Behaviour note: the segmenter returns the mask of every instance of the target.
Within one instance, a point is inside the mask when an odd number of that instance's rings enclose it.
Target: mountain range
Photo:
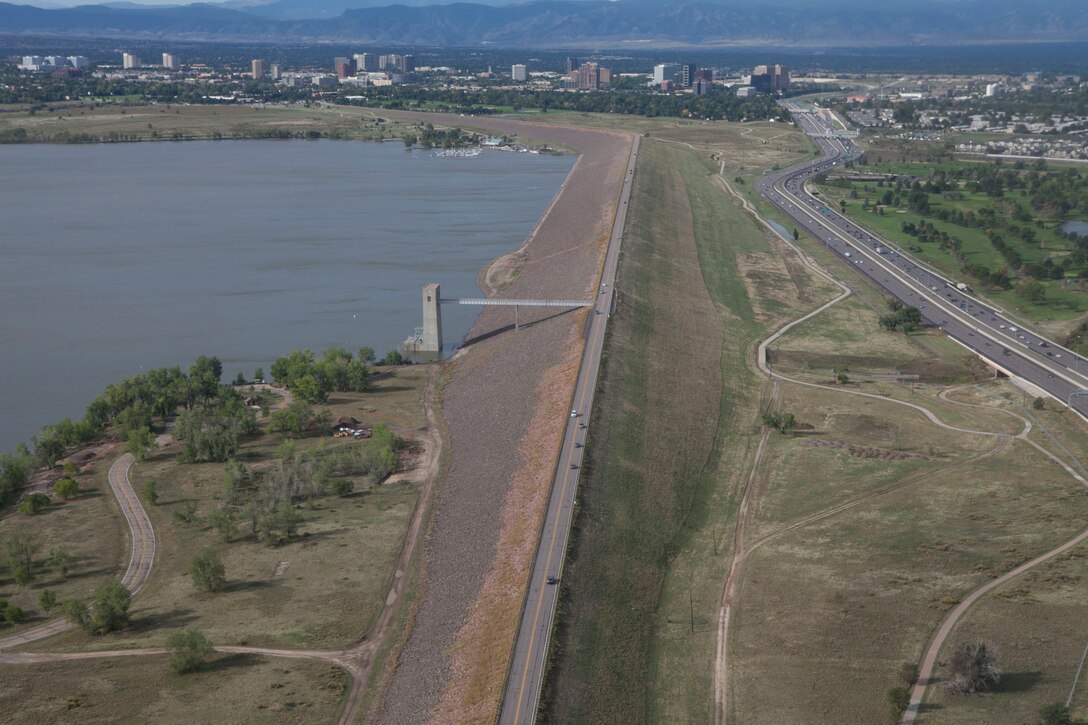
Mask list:
[[[71,8],[49,9],[0,2],[0,32],[207,40],[288,41],[295,42],[332,41],[441,46],[556,47],[656,47],[694,45],[756,45],[840,47],[892,44],[903,45],[1088,40],[1088,3],[1083,0],[1055,0],[1038,6],[1018,0],[923,0],[885,4],[858,0],[828,0],[816,6],[796,0],[732,0],[715,2],[706,0],[542,0],[506,5],[455,3],[446,5],[357,7],[368,0],[282,0],[254,5],[252,0],[235,0],[222,6],[202,3],[171,7],[86,5]]]

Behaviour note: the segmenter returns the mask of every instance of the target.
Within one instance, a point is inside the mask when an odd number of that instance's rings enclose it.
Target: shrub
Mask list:
[[[190,562],[189,571],[195,586],[202,591],[211,592],[221,591],[225,586],[226,582],[225,573],[225,568],[220,559],[218,554],[214,549],[208,548],[196,555]]]
[[[80,491],[78,483],[73,479],[69,477],[64,477],[57,482],[54,486],[54,491],[56,495],[66,501],[79,495]]]
[[[186,630],[173,633],[166,639],[166,647],[173,653],[169,664],[175,673],[182,674],[198,670],[213,655],[214,649],[211,643],[205,635],[198,630]]]
[[[20,505],[19,510],[26,515],[33,515],[38,513],[50,504],[50,499],[46,494],[40,493],[32,493],[25,497]]]

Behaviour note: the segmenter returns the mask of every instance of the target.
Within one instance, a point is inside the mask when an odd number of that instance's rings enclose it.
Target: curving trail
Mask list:
[[[128,475],[135,460],[131,454],[126,453],[118,458],[111,466],[108,476],[111,489],[129,526],[131,549],[129,565],[120,583],[134,595],[144,586],[151,572],[156,552],[156,541],[154,531],[146,512],[132,488]],[[0,639],[0,652],[52,636],[71,629],[75,626],[63,619],[55,619],[37,627]],[[0,661],[14,661],[6,658]]]
[[[973,458],[902,482],[895,486],[863,497],[804,519],[760,539],[743,550],[736,546],[723,594],[719,618],[717,657],[715,663],[715,724],[726,722],[728,681],[727,663],[729,614],[744,561],[747,555],[770,540],[802,527],[838,514],[869,500],[918,481],[933,474],[979,461],[1001,452],[1013,437],[1033,447],[1061,468],[1080,484],[1088,487],[1088,481],[1058,456],[1028,437],[1033,427],[1029,418],[1007,410],[1001,411],[1023,422],[1023,429],[1013,436],[987,431],[978,431],[947,424],[927,408],[912,403],[859,391],[835,390],[839,393],[877,399],[911,408],[938,427],[963,433],[998,438],[996,446]],[[910,703],[902,718],[902,725],[914,725],[927,687],[931,681],[939,652],[952,631],[970,607],[989,592],[1041,564],[1088,540],[1088,528],[1066,542],[981,586],[969,594],[948,615],[935,633],[923,658],[917,682],[912,689]],[[746,211],[792,249],[807,268],[840,288],[842,293],[817,309],[783,326],[760,343],[757,354],[757,367],[772,379],[827,390],[828,386],[793,379],[771,369],[767,363],[767,348],[789,330],[843,300],[850,294],[849,288],[823,270],[790,240],[782,238],[759,214],[749,201],[733,189],[724,177],[724,161],[716,180],[725,191],[737,199]],[[952,400],[945,391],[939,395],[944,401],[971,407],[986,407]],[[750,480],[759,464],[763,448],[762,444],[757,451]],[[743,534],[743,522],[738,519],[734,533]],[[750,485],[745,488],[745,499],[749,495]],[[738,517],[746,511],[743,505]]]
[[[933,425],[961,433],[996,438],[995,446],[972,458],[909,478],[893,486],[874,492],[795,522],[744,546],[743,533],[754,479],[764,451],[767,431],[761,438],[743,494],[734,529],[734,551],[723,590],[718,620],[718,635],[714,676],[714,723],[720,725],[728,720],[728,654],[729,628],[733,605],[747,556],[769,541],[808,525],[830,518],[875,498],[916,483],[933,475],[978,462],[1002,452],[1013,438],[1020,439],[1038,450],[1083,484],[1088,483],[1066,463],[1028,437],[1032,429],[1031,420],[1010,411],[1001,411],[1020,420],[1024,428],[1015,435],[969,429],[945,423],[932,411],[920,405],[860,391],[835,389],[839,393],[875,399],[909,408],[922,415]],[[753,205],[733,188],[724,177],[724,162],[720,162],[720,172],[714,179],[725,191],[736,199],[748,213],[794,251],[802,263],[814,273],[838,287],[842,291],[835,298],[804,315],[782,326],[759,344],[756,362],[758,369],[772,380],[825,390],[829,389],[826,385],[793,379],[770,368],[767,362],[767,348],[794,327],[846,299],[851,293],[850,288],[822,269],[792,241],[784,238],[761,217]],[[1088,529],[1061,546],[1016,568],[972,593],[949,616],[934,639],[923,665],[904,723],[912,723],[941,645],[962,614],[981,596],[1014,577],[1088,539]],[[940,397],[947,402],[971,406],[948,398],[946,390]]]

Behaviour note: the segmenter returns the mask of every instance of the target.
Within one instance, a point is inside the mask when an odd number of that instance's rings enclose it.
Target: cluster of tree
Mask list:
[[[377,481],[383,480],[396,468],[398,440],[388,428],[376,425],[370,439],[346,445],[319,445],[305,452],[296,452],[292,443],[287,443],[281,452],[282,458],[277,464],[263,471],[252,471],[236,460],[228,462],[224,471],[222,504],[200,521],[194,508],[179,511],[178,520],[187,523],[199,523],[217,530],[224,541],[228,542],[239,536],[250,536],[269,545],[284,543],[295,536],[303,518],[296,508],[298,504],[328,495],[348,495],[354,488],[353,477],[366,475]]]
[[[504,88],[485,88],[476,90],[445,88],[431,88],[419,85],[398,85],[369,89],[367,99],[339,101],[343,103],[398,109],[416,108],[459,113],[490,114],[497,108],[518,110],[529,109],[628,114],[632,115],[700,118],[731,121],[776,119],[787,120],[786,114],[769,95],[738,99],[733,93],[721,93],[699,96],[688,94],[666,94],[643,90],[623,90],[607,92],[577,93]]]
[[[405,147],[411,147],[417,144],[425,148],[431,148],[435,147],[448,148],[471,145],[478,143],[480,138],[477,134],[467,133],[458,127],[444,130],[434,128],[433,124],[427,122],[418,134],[410,133],[404,135],[403,139]]]
[[[75,562],[75,557],[63,546],[55,546],[50,549],[47,559],[43,562],[36,561],[35,557],[40,548],[40,544],[30,533],[16,532],[6,536],[4,540],[4,551],[6,563],[13,580],[20,588],[34,583],[42,571],[53,571],[62,579],[67,578]]]
[[[99,587],[90,602],[79,599],[66,600],[60,606],[66,619],[91,634],[104,634],[126,628],[129,623],[130,592],[118,582],[107,582]]]
[[[328,347],[320,360],[309,349],[295,350],[288,355],[277,359],[271,367],[271,373],[276,382],[291,390],[297,399],[310,403],[324,402],[331,391],[346,391],[363,392],[369,387],[370,365],[374,363],[375,355],[372,349],[365,347],[360,349],[355,357],[342,347]]]
[[[920,311],[915,307],[905,305],[898,300],[892,299],[888,301],[891,314],[879,316],[879,325],[889,331],[901,331],[905,333],[913,332],[921,325],[922,319]]]

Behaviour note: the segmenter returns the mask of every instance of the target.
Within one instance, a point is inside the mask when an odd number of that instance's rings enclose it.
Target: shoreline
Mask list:
[[[496,717],[545,506],[550,483],[582,348],[584,314],[537,311],[524,316],[520,330],[513,332],[512,313],[501,308],[485,308],[470,331],[463,351],[447,362],[449,381],[443,393],[442,414],[449,435],[447,475],[440,481],[425,549],[422,590],[414,625],[388,678],[382,710],[371,714],[378,722],[485,721]],[[497,294],[513,297],[579,297],[595,293],[607,242],[618,205],[632,135],[628,133],[508,120],[457,117],[453,123],[463,128],[510,132],[584,151],[526,242],[480,270],[485,280],[501,261],[517,257],[520,271]],[[395,118],[451,125],[451,118],[402,111]]]

